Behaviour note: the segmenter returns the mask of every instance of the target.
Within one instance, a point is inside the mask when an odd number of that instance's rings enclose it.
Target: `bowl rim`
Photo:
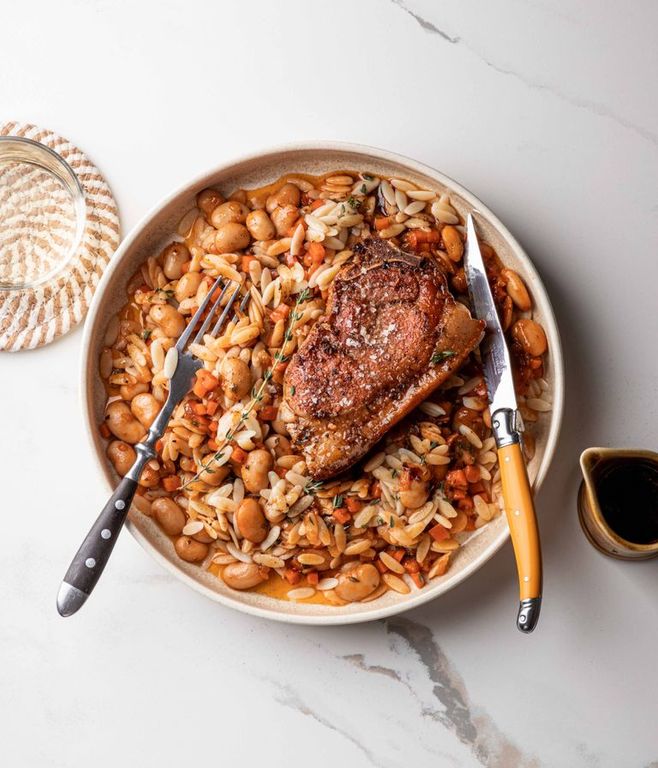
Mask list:
[[[534,485],[535,493],[540,489],[554,457],[563,421],[565,380],[562,346],[557,322],[551,301],[536,267],[520,244],[498,217],[476,196],[461,184],[437,169],[401,154],[369,145],[349,142],[308,140],[271,146],[226,160],[182,183],[152,206],[138,221],[121,242],[105,270],[94,294],[84,325],[80,358],[80,399],[85,433],[94,456],[98,459],[97,470],[104,477],[108,493],[113,490],[106,474],[102,471],[93,430],[87,373],[97,367],[89,365],[92,346],[92,331],[107,287],[122,265],[123,259],[143,230],[176,198],[224,173],[243,164],[267,159],[271,155],[292,152],[328,151],[360,154],[409,168],[418,174],[428,176],[457,193],[494,226],[509,245],[521,258],[528,273],[541,289],[551,340],[551,356],[554,372],[554,392],[551,421],[543,456]],[[126,527],[144,550],[169,572],[196,591],[225,606],[251,615],[284,623],[306,625],[344,625],[368,622],[389,617],[418,607],[446,593],[463,582],[496,554],[510,537],[507,523],[487,548],[469,563],[448,584],[434,590],[420,590],[407,596],[404,601],[355,614],[342,614],[338,608],[335,614],[309,615],[279,612],[276,608],[265,608],[247,604],[212,590],[177,567],[155,548],[129,517],[126,522]]]

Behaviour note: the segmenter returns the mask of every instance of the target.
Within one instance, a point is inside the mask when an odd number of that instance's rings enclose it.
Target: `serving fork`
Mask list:
[[[162,436],[175,408],[192,387],[197,370],[203,367],[203,362],[189,351],[190,339],[192,344],[200,343],[207,332],[215,336],[221,331],[240,293],[240,284],[232,291],[231,282],[219,276],[174,346],[174,369],[170,376],[168,397],[151,425],[145,438],[135,445],[136,459],[111,496],[80,546],[65,575],[57,596],[57,609],[61,616],[66,617],[76,613],[88,598],[105,568],[128,514],[142,471],[147,463],[156,456],[155,444]],[[248,291],[240,302],[239,311],[244,312],[249,300]],[[218,314],[216,322],[209,332],[211,324]],[[197,326],[201,321],[201,327],[194,333]],[[228,296],[223,307],[222,302]]]

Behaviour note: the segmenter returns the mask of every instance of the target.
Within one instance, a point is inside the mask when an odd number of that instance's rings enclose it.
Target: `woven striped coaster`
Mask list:
[[[25,123],[7,122],[0,126],[0,135],[29,138],[53,150],[69,164],[80,182],[85,198],[85,228],[75,254],[61,272],[54,277],[34,287],[0,292],[0,350],[15,351],[42,346],[67,333],[83,319],[97,285],[104,270],[120,241],[120,225],[116,203],[104,178],[83,152],[64,138],[50,131]],[[44,233],[56,232],[58,224],[58,211],[46,211],[38,222]],[[11,221],[1,221],[3,241],[7,242],[13,235]]]

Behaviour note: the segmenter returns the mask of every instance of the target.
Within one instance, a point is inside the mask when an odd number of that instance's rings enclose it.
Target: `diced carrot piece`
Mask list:
[[[416,231],[411,230],[406,233],[404,237],[404,242],[407,247],[415,251],[419,251],[420,247],[420,244],[418,240]]]
[[[448,530],[440,524],[435,524],[429,531],[430,536],[436,541],[440,541],[445,540],[450,538],[450,534]]]
[[[352,496],[346,496],[345,499],[345,505],[347,509],[351,514],[355,514],[359,512],[363,508],[364,504],[361,500],[356,497]]]
[[[218,426],[218,422],[214,420],[213,420],[208,423],[208,430],[211,434],[215,434],[217,432]]]
[[[375,564],[380,573],[386,573],[388,570],[387,566],[384,564],[382,560],[378,558]]]
[[[241,268],[244,273],[249,273],[249,268],[251,263],[257,261],[256,257],[249,255],[243,255],[241,259]]]
[[[459,489],[452,491],[452,500],[458,500],[466,498],[467,493],[466,490]]]
[[[408,558],[404,561],[403,565],[406,571],[411,574],[420,572],[420,565],[414,558]]]
[[[351,520],[351,516],[347,510],[344,507],[334,508],[332,514],[334,518],[338,523],[343,524]]]
[[[414,572],[410,574],[415,584],[418,588],[423,588],[425,584],[425,579],[422,573],[418,572]]]
[[[280,320],[285,320],[288,316],[291,310],[290,306],[284,303],[280,303],[278,307],[271,312],[270,317],[271,321],[275,323]]]
[[[376,217],[374,221],[376,230],[380,231],[387,228],[392,222],[391,217],[383,216],[379,216],[381,217]]]
[[[319,579],[319,575],[317,571],[313,571],[306,574],[307,582],[310,586],[317,586]]]
[[[162,439],[160,439],[156,441],[155,446],[156,452],[161,453],[163,448],[164,443]]]
[[[277,475],[281,478],[284,478],[288,470],[284,467],[277,466],[274,470]]]
[[[465,471],[462,469],[456,469],[447,473],[446,478],[446,484],[455,488],[464,489],[468,489],[468,482],[466,478]]]
[[[466,479],[468,483],[476,483],[481,479],[480,470],[476,464],[465,466],[464,472]]]
[[[478,482],[470,485],[469,492],[472,494],[485,494],[485,487],[483,481]]]
[[[389,553],[399,562],[401,562],[405,555],[405,550],[401,548]]]
[[[206,413],[210,416],[214,415],[217,410],[219,406],[218,402],[214,400],[209,400],[206,405]]]
[[[214,439],[209,439],[207,443],[209,448],[213,451],[217,451],[219,448],[219,446]]]
[[[202,416],[207,414],[207,410],[204,404],[200,402],[191,402],[190,405],[192,411],[197,415]]]
[[[472,531],[475,530],[475,525],[473,520],[469,518],[469,519],[464,530],[468,531]]]
[[[271,421],[276,419],[279,411],[278,407],[270,405],[262,407],[258,413],[262,421]]]
[[[289,584],[293,585],[297,584],[301,580],[302,574],[298,571],[289,567],[285,569],[284,574],[285,579],[287,580]]]
[[[371,485],[369,490],[370,494],[373,498],[381,498],[381,486],[379,481],[374,481]]]
[[[432,230],[428,231],[420,230],[414,230],[412,231],[408,231],[405,236],[405,244],[410,248],[418,252],[425,252],[429,251],[429,244],[437,244],[441,239],[439,232]]]
[[[233,447],[231,455],[231,461],[239,464],[243,464],[246,460],[249,454],[237,445]]]
[[[315,210],[322,206],[326,201],[326,200],[319,198],[312,202],[310,206],[311,210]]]
[[[203,368],[196,373],[197,379],[192,390],[197,397],[202,398],[208,393],[219,386],[219,380],[211,373]]]
[[[326,252],[322,243],[309,243],[306,247],[306,253],[303,260],[305,267],[315,267],[323,262]]]
[[[164,489],[169,492],[172,492],[179,488],[181,484],[180,478],[176,475],[172,475],[162,478],[161,482]]]
[[[102,422],[99,426],[99,431],[102,437],[106,439],[107,439],[111,436],[111,432],[108,426],[105,422]]]
[[[469,512],[474,508],[474,503],[470,497],[466,496],[465,498],[459,499],[457,503],[457,507],[460,511]]]

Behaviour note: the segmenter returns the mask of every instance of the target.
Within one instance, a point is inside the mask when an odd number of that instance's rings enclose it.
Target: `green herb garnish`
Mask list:
[[[444,351],[440,351],[433,353],[430,359],[430,363],[434,365],[438,364],[451,357],[456,355],[456,352],[451,350],[446,350]]]
[[[366,184],[363,184],[360,188],[360,192],[365,195],[366,193],[367,195],[367,188]]]
[[[155,293],[160,293],[164,295],[167,299],[173,298],[175,294],[174,290],[170,289],[167,289],[159,288],[157,289],[156,289]]]
[[[305,486],[304,490],[307,495],[314,495],[321,489],[323,485],[323,481],[316,481],[309,483]]]
[[[362,174],[363,179],[368,180],[373,180],[374,178],[372,175],[365,173]]]
[[[347,204],[353,208],[353,209],[358,210],[362,202],[358,200],[351,195],[350,195],[347,200]]]
[[[151,337],[152,331],[151,329],[144,329],[142,332],[142,339],[146,341]]]
[[[332,503],[334,510],[343,506],[343,496],[341,495],[334,495]]]

